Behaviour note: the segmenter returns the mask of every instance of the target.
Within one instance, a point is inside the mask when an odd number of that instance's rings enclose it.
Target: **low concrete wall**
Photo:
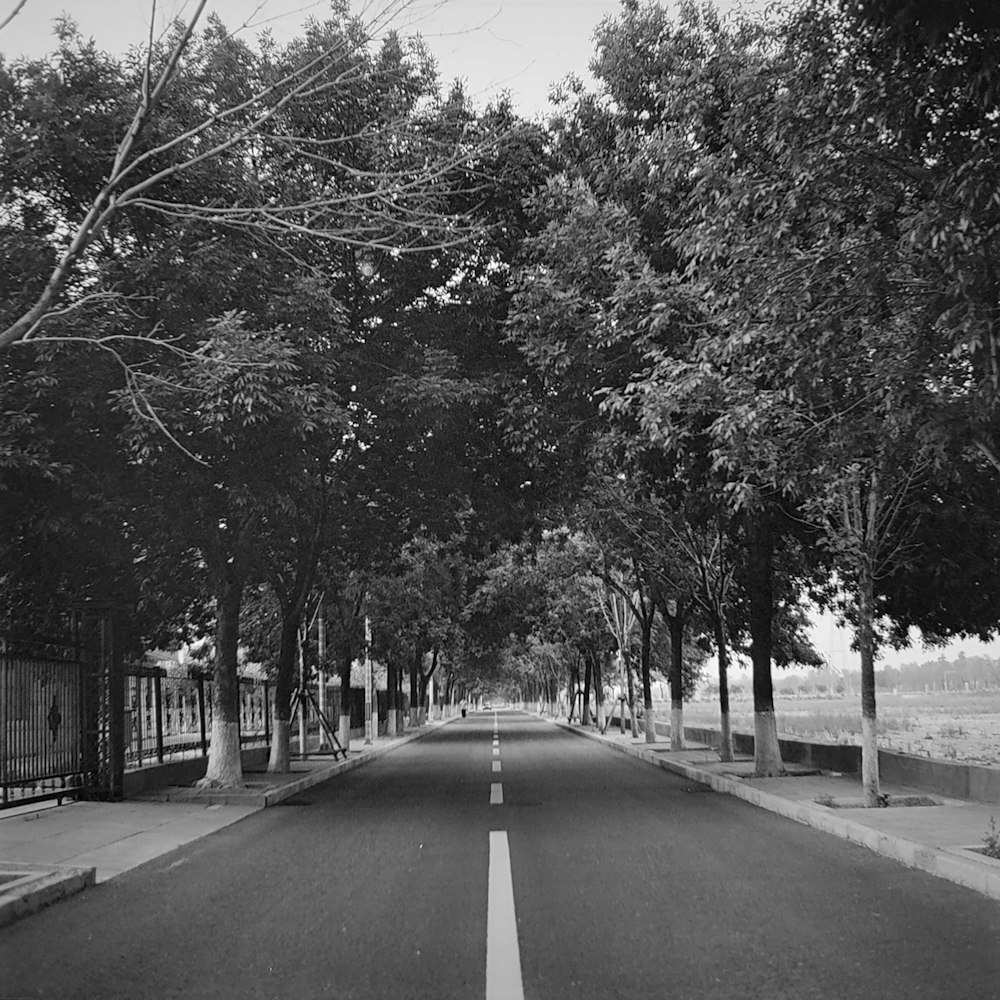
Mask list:
[[[1000,768],[966,764],[887,751],[879,751],[880,776],[884,781],[918,788],[950,797],[989,803],[1000,803]]]
[[[142,768],[128,771],[124,774],[123,790],[125,798],[175,785],[189,785],[205,776],[207,768],[207,757],[196,757],[147,766]],[[266,770],[270,748],[260,747],[242,750],[242,765],[245,772]]]
[[[887,784],[899,785],[958,799],[1000,804],[1000,768],[966,764],[884,750],[879,750],[879,777]],[[853,774],[861,771],[861,751],[860,746],[782,738],[779,742],[783,761],[804,766]],[[718,748],[721,741],[720,731],[713,728],[684,726],[686,739]],[[733,732],[734,748],[739,754],[754,755],[754,737],[751,733]],[[656,722],[657,734],[668,739],[670,731],[669,723]],[[620,725],[616,716],[612,725]],[[627,718],[624,726],[630,727]]]

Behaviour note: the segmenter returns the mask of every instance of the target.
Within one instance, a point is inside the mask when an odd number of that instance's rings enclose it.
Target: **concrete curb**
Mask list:
[[[455,720],[450,719],[432,724],[425,724],[426,728],[402,737],[391,745],[375,748],[354,759],[342,760],[321,771],[317,771],[289,784],[265,793],[263,803],[265,807],[271,806],[304,790],[342,773],[350,771],[391,752],[406,744],[422,738]]]
[[[413,741],[424,737],[456,720],[450,719],[426,725],[419,730],[401,737],[390,745],[374,748],[356,757],[331,763],[328,767],[317,769],[293,781],[257,791],[202,790],[186,787],[160,792],[157,797],[165,801],[190,803],[195,802],[207,805],[238,805],[262,808],[273,806],[307,789],[348,771],[358,768]]]
[[[739,780],[703,770],[693,765],[670,759],[665,754],[642,750],[642,745],[632,746],[613,742],[596,733],[576,728],[560,721],[549,719],[556,725],[565,730],[598,742],[605,746],[710,787],[717,792],[738,798],[758,807],[848,841],[895,860],[908,867],[918,869],[977,891],[995,900],[1000,900],[1000,862],[964,849],[939,848],[912,841],[837,815],[826,807],[787,799],[754,788]]]
[[[16,875],[21,876],[0,885],[0,927],[4,927],[20,918],[34,913],[51,904],[76,894],[96,883],[96,867],[83,868],[4,862],[0,864],[0,874],[7,876]]]

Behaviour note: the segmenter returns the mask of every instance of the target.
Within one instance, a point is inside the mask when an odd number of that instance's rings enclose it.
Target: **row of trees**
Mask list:
[[[656,738],[651,673],[664,663],[671,686],[671,744],[683,746],[683,700],[709,649],[717,655],[723,756],[730,756],[727,667],[734,650],[752,660],[757,773],[780,773],[771,668],[819,661],[804,637],[806,599],[832,607],[854,628],[860,657],[866,797],[878,802],[874,665],[879,642],[993,632],[997,623],[998,338],[996,320],[997,169],[991,26],[952,11],[944,21],[886,16],[892,5],[810,0],[782,12],[722,19],[709,5],[624,2],[595,32],[594,92],[570,78],[556,91],[546,127],[520,122],[503,100],[477,111],[457,86],[442,90],[427,48],[352,15],[344,2],[287,46],[241,43],[217,21],[193,19],[122,59],[98,51],[64,21],[52,58],[0,64],[0,248],[10,276],[0,295],[5,420],[0,431],[0,471],[7,509],[1,582],[11,624],[39,629],[68,603],[98,596],[127,610],[137,646],[213,627],[217,700],[209,781],[239,781],[235,720],[236,646],[250,642],[278,676],[275,767],[287,766],[287,706],[303,627],[320,599],[342,685],[362,647],[366,614],[393,693],[407,673],[415,706],[435,669],[466,690],[513,690],[550,702],[564,686],[599,693],[618,670],[636,723],[641,699],[646,739]]]
[[[780,644],[796,636],[777,622],[775,610],[804,592],[837,609],[854,628],[861,664],[865,791],[869,804],[878,803],[874,663],[879,641],[902,641],[914,624],[931,639],[953,633],[990,635],[998,621],[995,532],[987,527],[997,498],[997,135],[991,58],[997,29],[956,9],[942,19],[908,19],[903,5],[866,5],[814,0],[772,16],[722,19],[708,6],[682,3],[674,20],[660,5],[628,2],[596,34],[596,94],[568,83],[551,122],[557,171],[531,202],[544,227],[525,241],[509,332],[546,382],[546,405],[560,439],[572,438],[588,466],[604,455],[639,492],[645,513],[659,504],[668,512],[659,540],[673,562],[661,592],[679,610],[687,597],[718,608],[713,639],[724,665],[726,633],[748,638],[753,670],[757,772],[780,773],[771,673]],[[725,675],[719,685],[726,719]]]
[[[286,46],[245,43],[210,16],[201,28],[203,3],[165,37],[120,58],[101,52],[63,20],[52,56],[0,64],[1,247],[7,276],[0,303],[4,419],[0,432],[4,503],[2,578],[8,628],[47,632],[81,600],[111,604],[127,621],[134,650],[213,632],[215,699],[208,783],[240,782],[236,670],[240,645],[268,660],[277,682],[273,768],[288,767],[288,709],[301,639],[322,595],[329,664],[349,687],[351,662],[363,653],[365,616],[375,619],[374,651],[394,675],[410,672],[415,704],[429,675],[422,655],[445,644],[450,627],[439,601],[459,599],[464,582],[448,561],[474,554],[497,534],[520,531],[523,480],[493,417],[507,377],[499,360],[499,264],[517,236],[519,206],[506,190],[530,188],[542,140],[501,102],[480,113],[470,107],[459,86],[443,92],[425,46],[382,29],[405,5],[393,4],[362,21],[342,2]]]

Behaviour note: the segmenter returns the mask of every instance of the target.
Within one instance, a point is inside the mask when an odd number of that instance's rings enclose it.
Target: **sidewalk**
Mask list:
[[[994,816],[1000,825],[1000,805],[953,799],[911,788],[882,785],[882,792],[887,794],[890,808],[868,809],[861,807],[861,776],[808,770],[790,764],[787,777],[753,778],[753,759],[741,758],[734,763],[721,763],[715,749],[689,742],[685,751],[671,751],[669,740],[649,744],[609,730],[606,735],[553,719],[556,725],[687,778],[770,811],[863,846],[912,867],[952,881],[1000,900],[1000,861],[978,853]]]
[[[325,756],[292,761],[292,773],[283,775],[249,772],[243,789],[202,791],[190,786],[170,787],[121,802],[70,802],[62,806],[44,802],[0,812],[0,928],[18,918],[153,859],[288,798],[309,787],[367,763],[448,723],[429,722],[417,731],[390,738],[379,736],[371,746],[364,746],[360,739],[353,739],[349,758]]]

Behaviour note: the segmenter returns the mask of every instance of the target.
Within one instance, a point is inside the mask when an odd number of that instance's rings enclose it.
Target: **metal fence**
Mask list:
[[[125,770],[196,755],[207,756],[211,740],[213,682],[206,677],[177,677],[160,670],[124,668],[119,631],[113,612],[94,604],[69,613],[64,634],[59,638],[24,637],[0,631],[0,809],[41,800],[67,797],[122,798]],[[274,688],[264,680],[239,678],[240,742],[245,748],[270,744]]]
[[[17,652],[0,652],[0,808],[48,798],[61,798],[88,785],[88,688],[84,664],[76,646],[48,643],[44,655],[23,655]]]
[[[205,678],[168,676],[161,670],[129,671],[126,679],[125,744],[125,767],[132,768],[186,757],[207,755],[211,736],[213,682]],[[242,747],[269,744],[273,692],[268,682],[254,679],[240,678],[240,740]]]

